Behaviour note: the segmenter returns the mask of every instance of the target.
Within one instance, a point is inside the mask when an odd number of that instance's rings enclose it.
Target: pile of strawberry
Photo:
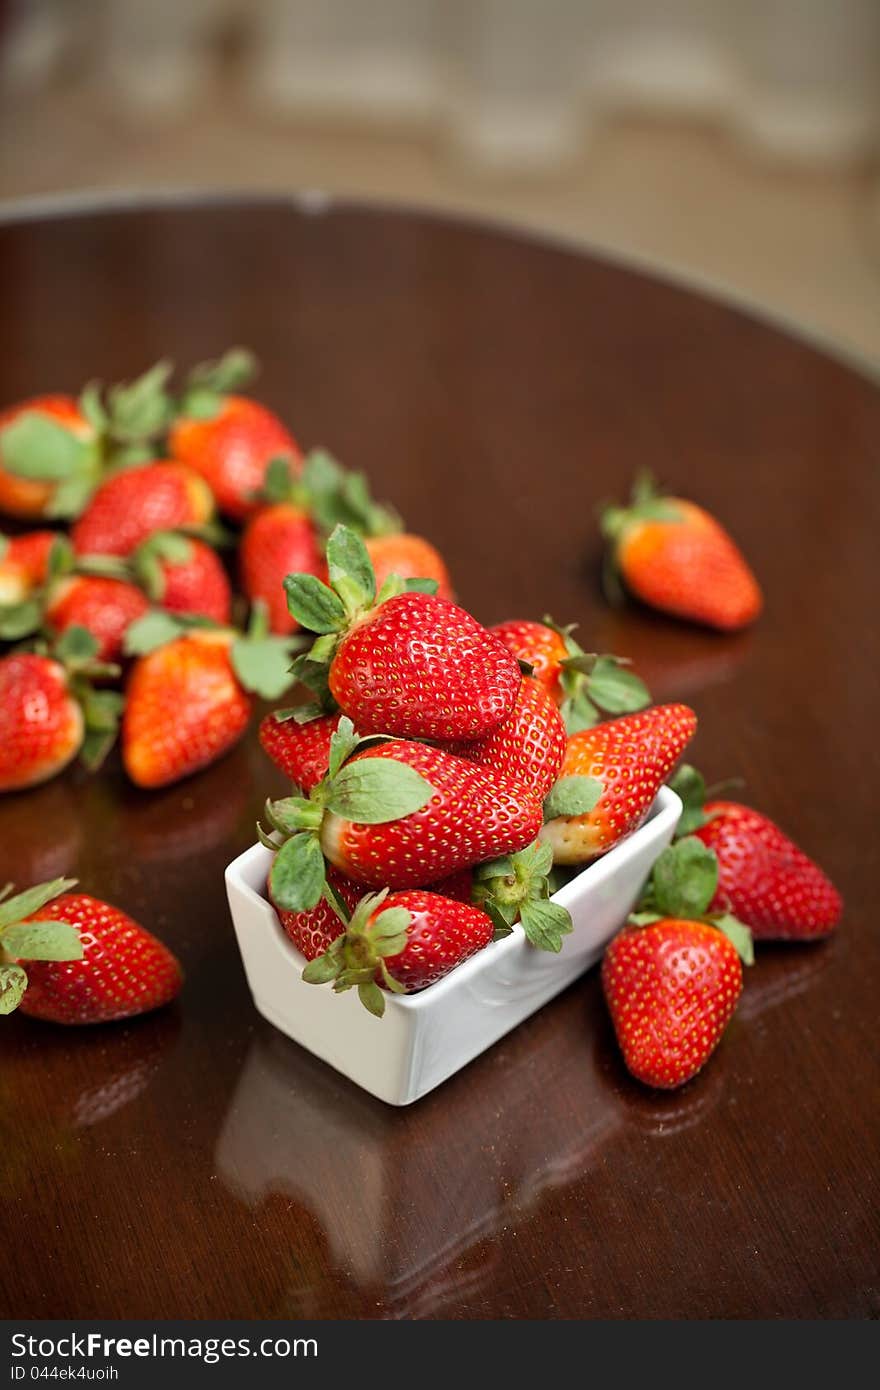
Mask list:
[[[244,732],[256,695],[277,700],[290,683],[289,660],[297,625],[285,602],[282,580],[291,571],[325,575],[324,542],[334,524],[343,520],[363,534],[378,574],[429,575],[451,597],[449,576],[438,552],[421,537],[405,534],[395,513],[372,502],[362,475],[346,472],[321,450],[304,457],[286,426],[262,404],[239,393],[255,370],[251,354],[234,349],[217,362],[199,367],[173,392],[170,365],[162,362],[133,383],[103,390],[91,383],[78,398],[45,395],[0,412],[0,512],[40,528],[0,538],[0,640],[8,649],[0,659],[0,791],[15,791],[46,781],[79,757],[92,770],[100,765],[121,726],[122,759],[128,775],[139,787],[162,787],[196,771],[226,752]]]
[[[0,791],[24,788],[56,774],[78,754],[92,767],[101,763],[121,718],[123,764],[136,785],[162,787],[205,766],[232,746],[250,721],[254,692],[274,701],[296,684],[309,700],[264,717],[260,743],[293,784],[290,796],[267,801],[261,839],[274,855],[267,890],[285,932],[305,958],[303,979],[357,992],[369,1012],[381,1017],[388,994],[422,991],[519,924],[531,947],[559,952],[573,924],[553,895],[557,886],[638,829],[667,780],[685,802],[676,842],[659,857],[633,915],[606,951],[601,980],[624,1059],[633,1076],[654,1087],[681,1086],[705,1065],[736,1007],[755,940],[821,940],[840,922],[842,900],[824,874],[767,817],[734,802],[708,797],[701,776],[679,760],[696,731],[696,715],[681,703],[652,707],[645,684],[618,658],[587,653],[553,621],[510,621],[488,630],[454,602],[448,572],[437,551],[371,500],[364,480],[318,452],[305,457],[276,416],[239,392],[253,367],[248,354],[236,352],[193,372],[175,395],[164,363],[131,385],[30,401],[0,416],[0,508],[23,520],[76,519],[69,534],[43,528],[7,539],[0,560],[0,637],[12,647],[0,660]],[[0,1008],[66,1024],[130,1017],[171,1001],[181,988],[181,967],[164,945],[119,910],[58,880],[0,899]],[[761,590],[733,541],[707,512],[640,479],[629,507],[605,511],[609,586],[678,616],[731,632],[755,620],[762,606]],[[216,551],[237,544],[233,568]],[[237,573],[243,594],[234,599],[229,572]]]

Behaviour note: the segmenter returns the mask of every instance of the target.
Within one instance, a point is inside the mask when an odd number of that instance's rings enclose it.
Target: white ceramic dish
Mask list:
[[[300,976],[305,960],[285,935],[264,893],[272,852],[256,844],[226,868],[227,891],[235,929],[250,989],[257,1009],[272,1024],[367,1091],[393,1105],[406,1105],[420,1098],[489,1047],[593,965],[629,913],[657,855],[670,842],[682,808],[677,794],[663,787],[644,826],[561,888],[554,899],[570,911],[575,928],[558,955],[533,949],[517,925],[510,936],[488,946],[432,987],[414,996],[388,995],[385,1016],[379,1021],[361,1006],[356,991],[334,996],[331,987],[303,983]]]

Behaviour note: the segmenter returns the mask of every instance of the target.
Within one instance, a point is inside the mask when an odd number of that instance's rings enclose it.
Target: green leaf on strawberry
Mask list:
[[[603,783],[594,776],[571,775],[560,778],[552,788],[544,802],[544,820],[587,814],[595,808],[603,792]]]
[[[474,874],[473,900],[490,916],[495,927],[495,940],[508,935],[518,919],[529,943],[537,948],[554,952],[561,950],[563,938],[574,929],[568,909],[549,901],[551,891],[549,877],[552,870],[552,848],[538,840],[520,852],[479,865]]]
[[[315,907],[320,900],[324,889],[326,868],[319,840],[316,833],[297,833],[281,844],[276,853],[269,876],[269,883],[273,901],[285,911],[305,911]]]
[[[78,930],[68,923],[56,920],[29,920],[12,925],[4,930],[0,939],[3,949],[8,955],[26,960],[68,961],[82,958],[83,951]]]
[[[688,836],[675,842],[662,852],[654,864],[651,875],[629,920],[630,924],[637,927],[648,926],[661,919],[671,919],[702,922],[715,927],[728,937],[744,963],[750,966],[754,959],[750,929],[729,913],[710,911],[718,884],[718,862],[716,853],[695,836]]]
[[[93,446],[56,421],[35,410],[22,412],[0,432],[0,448],[5,469],[19,477],[40,482],[60,482],[71,479],[85,471],[93,455]]]
[[[706,823],[707,818],[703,809],[707,795],[705,779],[696,768],[688,764],[681,764],[667,785],[682,799],[683,809],[676,830],[676,837],[681,838],[689,835]]]
[[[586,653],[573,636],[577,625],[560,626],[548,614],[542,621],[562,638],[567,654],[561,663],[561,683],[564,696],[561,709],[568,733],[572,734],[594,726],[600,720],[600,710],[610,715],[633,713],[646,707],[652,702],[646,684],[630,668],[627,659],[615,656]]]
[[[16,963],[0,964],[0,1015],[7,1015],[13,1012],[19,1005],[27,987],[27,974],[23,967]]]

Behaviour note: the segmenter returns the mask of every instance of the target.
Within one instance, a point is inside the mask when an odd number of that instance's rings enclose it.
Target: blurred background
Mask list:
[[[323,190],[416,203],[515,221],[717,287],[877,370],[880,353],[880,0],[0,0],[0,201],[76,195],[194,189]]]

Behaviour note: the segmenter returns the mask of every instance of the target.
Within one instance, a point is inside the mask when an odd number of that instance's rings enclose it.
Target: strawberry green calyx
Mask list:
[[[57,519],[77,517],[98,483],[102,465],[102,450],[100,437],[92,432],[85,438],[66,425],[36,409],[23,411],[0,431],[0,448],[4,469],[20,478],[35,482],[53,484],[52,495],[46,507],[46,515]]]
[[[350,719],[343,717],[331,740],[328,775],[314,787],[307,798],[294,796],[266,803],[265,813],[271,834],[257,826],[260,841],[276,855],[268,878],[273,903],[284,911],[303,911],[315,908],[326,888],[326,866],[319,836],[326,812],[360,824],[381,824],[400,819],[423,808],[435,793],[433,785],[407,764],[384,759],[348,761],[356,750],[381,740],[384,736],[359,737]]]
[[[8,883],[0,892],[0,1015],[12,1013],[19,1005],[27,987],[27,972],[21,960],[67,961],[82,959],[83,949],[77,927],[62,920],[28,920],[49,902],[74,886],[78,880],[58,878],[33,887],[11,897],[13,885]]]
[[[574,929],[567,909],[549,900],[551,894],[550,877],[553,857],[551,847],[536,841],[524,850],[483,864],[475,871],[472,898],[490,917],[495,927],[494,939],[500,939],[510,934],[514,924],[519,921],[530,944],[537,948],[557,953],[562,949],[563,938]]]
[[[332,983],[337,994],[357,987],[360,1001],[371,1014],[381,1018],[385,1010],[385,997],[376,979],[378,972],[386,989],[394,993],[405,993],[404,986],[391,975],[386,964],[387,958],[399,955],[406,947],[413,915],[404,907],[381,908],[390,890],[385,889],[378,893],[368,894],[357,904],[345,932],[335,939],[325,953],[307,964],[301,975],[306,983]]]
[[[272,503],[290,503],[303,509],[311,518],[319,531],[328,536],[338,524],[344,524],[362,536],[372,537],[396,533],[403,530],[403,520],[390,506],[376,503],[371,496],[365,474],[346,469],[325,450],[313,450],[305,458],[299,476],[294,477],[288,459],[278,457],[269,462],[260,498]]]
[[[160,531],[152,535],[137,548],[131,558],[130,575],[154,603],[162,602],[166,588],[166,579],[163,565],[185,565],[191,560],[193,551],[191,542],[186,535],[175,531]]]
[[[629,919],[631,925],[642,927],[667,918],[701,922],[716,928],[729,938],[744,964],[749,965],[755,963],[750,929],[730,913],[709,913],[708,908],[716,893],[719,870],[717,856],[695,836],[689,835],[669,846],[657,859],[634,912]]]
[[[648,521],[667,522],[673,523],[682,520],[681,511],[672,500],[663,495],[649,470],[641,470],[634,479],[629,506],[607,505],[600,510],[600,528],[607,545],[603,562],[602,583],[606,597],[613,606],[619,606],[624,601],[625,595],[620,576],[617,556],[619,548],[629,531],[634,527]]]
[[[682,799],[683,809],[675,833],[675,838],[680,839],[691,834],[714,819],[716,814],[705,810],[705,804],[731,790],[743,787],[743,779],[735,778],[726,779],[707,789],[704,777],[696,768],[688,764],[681,764],[667,785]]]
[[[85,732],[78,758],[91,773],[98,770],[115,742],[124,705],[124,696],[116,690],[96,687],[95,682],[118,678],[122,670],[117,664],[98,660],[99,643],[92,633],[83,626],[72,624],[51,644],[41,639],[32,644],[34,650],[59,662],[65,669],[69,691],[82,708]]]
[[[0,606],[0,641],[19,641],[39,633],[43,626],[48,600],[57,581],[73,572],[75,565],[75,558],[72,546],[66,535],[58,535],[52,543],[48,556],[45,582],[34,589],[20,601]],[[3,544],[8,543],[3,536]]]
[[[326,711],[334,706],[327,687],[327,672],[340,641],[354,627],[375,607],[397,594],[407,591],[436,593],[437,581],[417,579],[403,580],[392,574],[377,595],[375,575],[370,558],[360,536],[348,526],[337,523],[328,540],[326,550],[329,584],[325,584],[311,573],[297,573],[286,576],[284,583],[289,611],[302,628],[318,635],[311,648],[296,659],[291,669],[294,677],[312,691]]]
[[[558,779],[544,800],[543,807],[545,823],[560,817],[569,817],[589,814],[597,805],[605,788],[603,782],[598,777],[572,774]]]
[[[569,735],[594,726],[604,714],[614,716],[638,711],[651,704],[651,695],[645,683],[629,669],[629,659],[606,654],[586,653],[573,637],[577,624],[559,626],[548,614],[542,621],[563,639],[568,656],[561,662],[560,682],[565,697],[560,707]]]
[[[226,640],[229,645],[229,658],[238,681],[244,689],[269,701],[281,698],[292,684],[290,656],[301,644],[301,639],[295,636],[286,638],[269,634],[265,604],[258,600],[253,605],[247,633],[224,627],[198,614],[173,614],[159,609],[149,612],[129,626],[124,637],[124,650],[127,656],[143,656],[181,637],[203,635],[205,639]]]
[[[258,360],[250,350],[240,347],[232,347],[218,359],[197,365],[189,374],[184,385],[184,389],[173,413],[196,419],[212,419],[221,411],[225,395],[239,391],[252,382],[259,370]]]

